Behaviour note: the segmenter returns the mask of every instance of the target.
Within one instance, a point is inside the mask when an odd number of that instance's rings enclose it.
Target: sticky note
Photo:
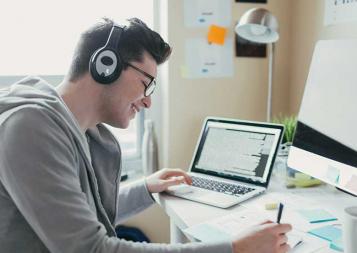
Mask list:
[[[317,223],[331,221],[337,220],[337,218],[333,216],[328,212],[322,209],[308,209],[304,210],[298,210],[296,211],[311,223]]]
[[[266,203],[265,205],[265,209],[268,210],[274,210],[278,208],[278,203]]]
[[[315,229],[308,231],[308,233],[318,237],[325,240],[332,242],[336,240],[337,239],[342,237],[342,233],[341,229],[337,227],[332,225],[327,225],[329,226],[326,226]]]
[[[332,241],[330,244],[330,248],[337,251],[342,252],[344,251],[343,246],[342,237],[341,237],[337,239]]]
[[[213,43],[221,45],[223,45],[225,40],[225,37],[227,30],[226,28],[214,25],[211,25],[209,29],[208,36],[208,41],[209,43]]]

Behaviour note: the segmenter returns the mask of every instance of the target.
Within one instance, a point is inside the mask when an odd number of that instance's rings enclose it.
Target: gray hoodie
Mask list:
[[[204,253],[215,252],[224,253],[232,252],[231,242],[225,241],[208,244],[196,243],[170,245],[158,244],[134,243],[116,238],[114,227],[118,223],[150,206],[154,202],[143,181],[124,187],[119,192],[119,181],[121,170],[121,152],[118,143],[109,131],[101,124],[83,134],[74,117],[61,98],[49,84],[37,77],[28,77],[6,89],[0,90],[0,252],[19,253],[23,252],[30,253],[48,252],[57,253],[109,253],[120,252],[124,253],[155,252],[193,252]]]

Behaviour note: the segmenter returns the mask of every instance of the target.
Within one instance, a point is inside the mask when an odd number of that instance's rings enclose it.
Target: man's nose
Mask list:
[[[150,108],[151,106],[151,96],[147,96],[149,97],[144,97],[141,101],[143,105],[144,108]]]

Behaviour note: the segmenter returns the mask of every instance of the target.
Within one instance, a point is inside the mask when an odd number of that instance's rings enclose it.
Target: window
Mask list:
[[[141,18],[151,28],[153,24],[153,0],[132,0],[128,1],[116,0],[110,0],[92,1],[88,0],[64,1],[33,0],[29,1],[15,0],[11,0],[1,7],[0,12],[0,29],[1,33],[0,48],[0,75],[36,75],[40,74],[45,75],[63,75],[67,71],[74,47],[78,39],[80,33],[92,24],[104,17],[112,18],[117,22],[123,24],[127,18],[134,17]]]
[[[13,0],[6,3],[0,11],[0,30],[2,34],[0,44],[0,87],[8,85],[28,75],[39,75],[52,84],[58,84],[68,69],[74,47],[81,32],[89,26],[104,17],[111,18],[122,25],[127,18],[137,17],[143,20],[149,27],[153,27],[153,0],[136,0],[126,1],[114,0],[90,1],[86,0],[66,1],[57,1],[37,0],[27,1]],[[143,129],[143,113],[141,112],[131,123],[128,129],[123,130],[110,128],[120,142],[125,160],[135,160],[135,167],[139,165],[141,141]]]

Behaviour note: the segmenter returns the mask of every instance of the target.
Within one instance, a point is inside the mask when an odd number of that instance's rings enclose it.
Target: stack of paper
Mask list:
[[[203,242],[208,242],[226,240],[232,240],[239,237],[242,232],[250,227],[259,224],[268,218],[264,213],[249,209],[244,209],[244,210],[215,219],[208,222],[196,225],[183,230],[187,235]],[[305,253],[312,252],[325,247],[329,247],[327,243],[311,236],[305,233],[294,230],[287,234],[288,238],[288,243],[294,250],[291,252],[300,253]]]

